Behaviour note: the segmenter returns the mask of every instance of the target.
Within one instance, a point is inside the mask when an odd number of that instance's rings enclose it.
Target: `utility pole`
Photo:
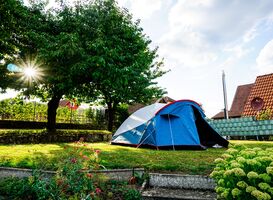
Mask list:
[[[226,86],[225,77],[225,73],[223,69],[222,76],[223,91],[224,101],[224,115],[225,119],[228,119],[229,118],[228,114],[228,110],[227,95]]]

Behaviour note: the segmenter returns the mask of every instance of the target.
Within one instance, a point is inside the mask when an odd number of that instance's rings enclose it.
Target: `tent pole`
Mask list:
[[[150,124],[152,121],[153,120],[151,120],[147,122],[146,125],[146,126],[142,132],[142,135],[139,140],[138,142],[139,144],[142,139],[142,137]],[[139,145],[140,147],[140,143],[137,147],[137,149]],[[145,137],[144,142],[146,139]],[[143,143],[143,142],[142,141],[142,143]]]
[[[155,128],[142,142],[138,145],[137,145],[136,149],[137,148],[142,145],[145,141],[155,130]]]
[[[172,142],[173,150],[175,150],[174,142],[172,129],[170,121],[170,117],[168,113],[169,126],[170,128],[171,138]]]

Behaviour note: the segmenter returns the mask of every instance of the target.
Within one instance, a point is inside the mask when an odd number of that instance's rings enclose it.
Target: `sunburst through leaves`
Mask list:
[[[22,69],[21,76],[19,80],[19,81],[29,85],[29,86],[35,82],[41,82],[43,78],[44,74],[44,71],[42,67],[42,63],[38,61],[37,57],[33,58],[28,57],[27,59],[23,60],[21,60],[18,64],[18,66]]]

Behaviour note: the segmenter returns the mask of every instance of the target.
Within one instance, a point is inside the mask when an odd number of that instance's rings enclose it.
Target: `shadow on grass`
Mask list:
[[[154,172],[180,173],[185,174],[192,174],[207,175],[213,170],[214,166],[213,161],[223,153],[225,149],[210,149],[203,151],[180,150],[176,151],[168,150],[142,149],[142,148],[127,147],[115,145],[111,145],[104,143],[88,143],[88,149],[97,149],[101,150],[100,156],[100,164],[109,169],[136,168],[144,168],[149,171]],[[45,153],[38,150],[31,150],[29,155],[21,158],[15,161],[8,157],[0,160],[1,166],[15,167],[26,168],[50,170],[55,170],[63,163],[64,159],[69,157],[66,146],[68,145],[72,146],[72,143],[64,144],[66,143],[60,143],[58,144],[53,144],[57,147],[55,149],[49,150]],[[46,144],[41,148],[48,148]]]

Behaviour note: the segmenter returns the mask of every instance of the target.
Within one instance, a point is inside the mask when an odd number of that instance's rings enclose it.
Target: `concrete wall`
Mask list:
[[[141,176],[144,174],[144,169],[142,168],[138,168],[134,169],[124,169],[106,170],[94,171],[92,170],[88,172],[93,173],[102,174],[114,180],[128,181],[133,175],[134,172],[135,176],[137,173],[140,177]],[[12,176],[21,178],[26,177],[32,176],[33,172],[33,170],[29,169],[9,168],[10,167],[0,167],[0,178],[9,177],[11,177]],[[42,175],[47,178],[55,175],[56,173],[52,171],[41,171]]]
[[[195,175],[197,176],[190,175],[170,174],[166,174],[150,173],[149,176],[149,186],[156,187],[176,188],[185,189],[193,189],[210,190],[214,190],[214,189],[216,185],[213,179],[212,179],[208,177],[201,176]]]

